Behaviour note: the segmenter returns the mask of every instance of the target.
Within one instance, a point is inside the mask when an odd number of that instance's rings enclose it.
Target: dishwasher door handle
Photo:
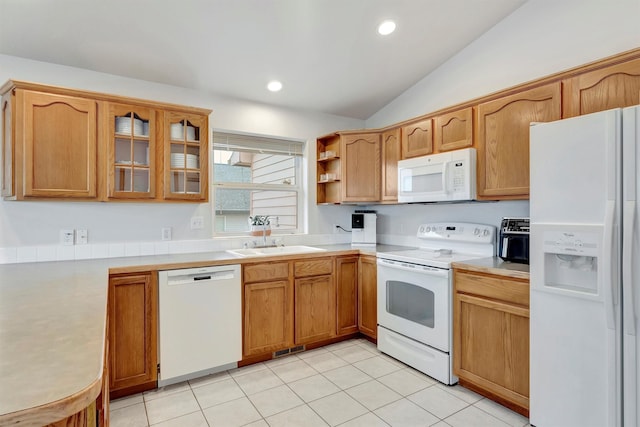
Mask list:
[[[167,274],[167,285],[172,286],[189,284],[193,284],[197,282],[203,283],[227,280],[232,280],[236,278],[238,273],[236,270],[228,268],[203,272],[192,272],[188,273],[182,272],[181,275],[179,270],[173,271]]]

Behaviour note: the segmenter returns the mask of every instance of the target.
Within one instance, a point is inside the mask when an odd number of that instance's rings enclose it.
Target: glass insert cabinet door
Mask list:
[[[200,116],[176,113],[166,113],[164,122],[165,144],[165,168],[164,197],[170,199],[189,199],[206,200],[208,188],[205,180],[207,167],[207,144],[208,118]]]
[[[108,112],[109,128],[109,159],[110,169],[108,177],[109,198],[155,198],[155,143],[156,111],[148,108],[118,104],[109,104]]]

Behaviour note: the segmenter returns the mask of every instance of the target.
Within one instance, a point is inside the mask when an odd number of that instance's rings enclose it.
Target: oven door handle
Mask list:
[[[449,270],[417,265],[413,264],[406,263],[399,261],[393,261],[382,259],[378,259],[377,263],[379,267],[384,267],[390,269],[408,271],[419,274],[428,275],[439,277],[447,278],[449,275]]]

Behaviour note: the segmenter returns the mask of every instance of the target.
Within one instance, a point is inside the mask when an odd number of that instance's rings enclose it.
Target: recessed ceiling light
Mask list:
[[[282,88],[282,83],[279,81],[273,80],[275,81],[270,81],[267,86],[268,90],[274,92],[280,91]]]
[[[378,27],[378,33],[382,35],[388,35],[395,31],[396,25],[394,21],[390,20],[384,20]]]

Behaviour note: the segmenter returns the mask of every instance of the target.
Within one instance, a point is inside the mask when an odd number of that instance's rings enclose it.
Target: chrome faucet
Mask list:
[[[253,245],[254,248],[273,247],[274,247],[278,246],[275,239],[272,240],[271,244],[267,244],[267,232],[266,234],[268,223],[266,222],[262,224],[263,229],[262,232],[262,243],[260,244],[259,245],[257,241],[252,241]],[[275,217],[276,225],[274,226],[279,227],[279,217]],[[284,246],[284,244],[281,245]]]
[[[267,246],[266,235],[266,231],[267,223],[263,224],[262,242],[262,246],[265,247]]]

